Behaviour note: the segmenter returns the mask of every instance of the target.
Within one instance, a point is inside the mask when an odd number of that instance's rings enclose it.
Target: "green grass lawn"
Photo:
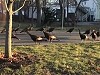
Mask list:
[[[35,56],[35,60],[31,59],[31,60],[35,61],[34,62],[30,64],[25,66],[23,65],[22,64],[21,68],[17,69],[13,69],[8,67],[0,68],[0,75],[99,75],[100,73],[100,43],[85,43],[87,44],[82,43],[80,44],[58,44],[42,45],[25,46],[13,46],[12,48],[12,52],[15,53],[21,53],[25,55]],[[2,53],[4,52],[4,48],[2,45],[0,48],[0,52]]]

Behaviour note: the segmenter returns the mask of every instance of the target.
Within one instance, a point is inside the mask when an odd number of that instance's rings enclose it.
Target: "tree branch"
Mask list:
[[[83,0],[80,0],[80,1],[76,8],[75,13],[76,13],[78,8],[79,8],[80,5]]]
[[[8,9],[6,0],[3,2],[5,2],[5,6],[7,11],[9,11],[9,9]]]
[[[24,0],[23,5],[19,8],[17,10],[13,11],[13,14],[17,12],[23,8],[25,4],[26,0]]]

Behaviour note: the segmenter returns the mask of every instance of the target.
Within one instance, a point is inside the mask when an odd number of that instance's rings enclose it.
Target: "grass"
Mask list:
[[[31,64],[26,66],[23,66],[19,69],[13,69],[8,67],[2,68],[0,70],[0,75],[99,75],[100,73],[100,43],[91,43],[83,44],[85,43],[76,44],[72,44],[68,43],[70,44],[58,44],[42,45],[25,46],[13,46],[12,48],[12,52],[16,52],[20,53],[18,52],[24,53],[28,55],[35,55],[37,58],[34,63]],[[0,48],[0,52],[2,53],[4,52],[4,48],[2,45]]]

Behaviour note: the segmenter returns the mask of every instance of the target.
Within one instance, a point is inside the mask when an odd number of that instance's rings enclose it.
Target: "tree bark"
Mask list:
[[[46,1],[48,0],[43,0],[43,6],[46,7]]]
[[[41,26],[41,5],[40,0],[36,0],[37,13],[37,26]]]
[[[1,19],[3,22],[3,14],[4,16],[3,11],[3,1],[1,0],[1,10],[2,16],[1,14]]]
[[[75,22],[76,24],[78,20],[76,20],[77,16],[77,11],[79,7],[82,2],[82,0],[80,0],[76,7],[75,14]]]
[[[5,1],[5,5],[7,12],[6,17],[7,15],[6,20],[6,32],[5,45],[5,58],[12,58],[12,54],[11,49],[12,43],[11,45],[12,41],[12,15],[21,9],[22,9],[22,8],[24,5],[26,0],[25,0],[23,4],[20,8],[15,11],[13,11],[13,6],[14,0],[8,0],[8,3],[6,3],[6,0]]]
[[[5,15],[7,15],[6,20],[7,21],[6,24],[6,33],[5,46],[5,57],[8,58],[12,58],[11,48],[11,44],[12,40],[11,41],[12,33],[12,10],[13,2],[9,1],[8,0],[8,5],[9,13],[7,10],[7,14]]]
[[[60,7],[61,15],[61,26],[63,30],[64,22],[64,13],[65,15],[64,10],[64,4],[65,0],[59,0]]]
[[[67,0],[67,24],[69,27],[69,0]]]

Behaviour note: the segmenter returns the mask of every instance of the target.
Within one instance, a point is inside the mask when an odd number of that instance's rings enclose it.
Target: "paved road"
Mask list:
[[[81,43],[81,42],[78,32],[72,32],[71,34],[66,32],[67,31],[62,31],[56,30],[52,33],[57,36],[57,38],[61,41],[55,40],[54,39],[52,43]],[[31,39],[25,32],[21,33],[17,32],[16,34],[15,32],[16,36],[21,40],[13,39],[13,41],[12,45],[34,45],[35,44]],[[0,33],[0,45],[4,45],[5,43],[5,33]],[[35,34],[41,36],[43,36],[43,33],[39,31],[30,31],[31,34]],[[52,44],[50,42],[46,41],[40,41],[40,44]],[[93,42],[91,37],[89,35],[90,40],[86,41],[84,41],[85,43],[92,42]],[[100,41],[94,41],[95,42],[100,42]],[[98,39],[100,40],[100,38]]]

